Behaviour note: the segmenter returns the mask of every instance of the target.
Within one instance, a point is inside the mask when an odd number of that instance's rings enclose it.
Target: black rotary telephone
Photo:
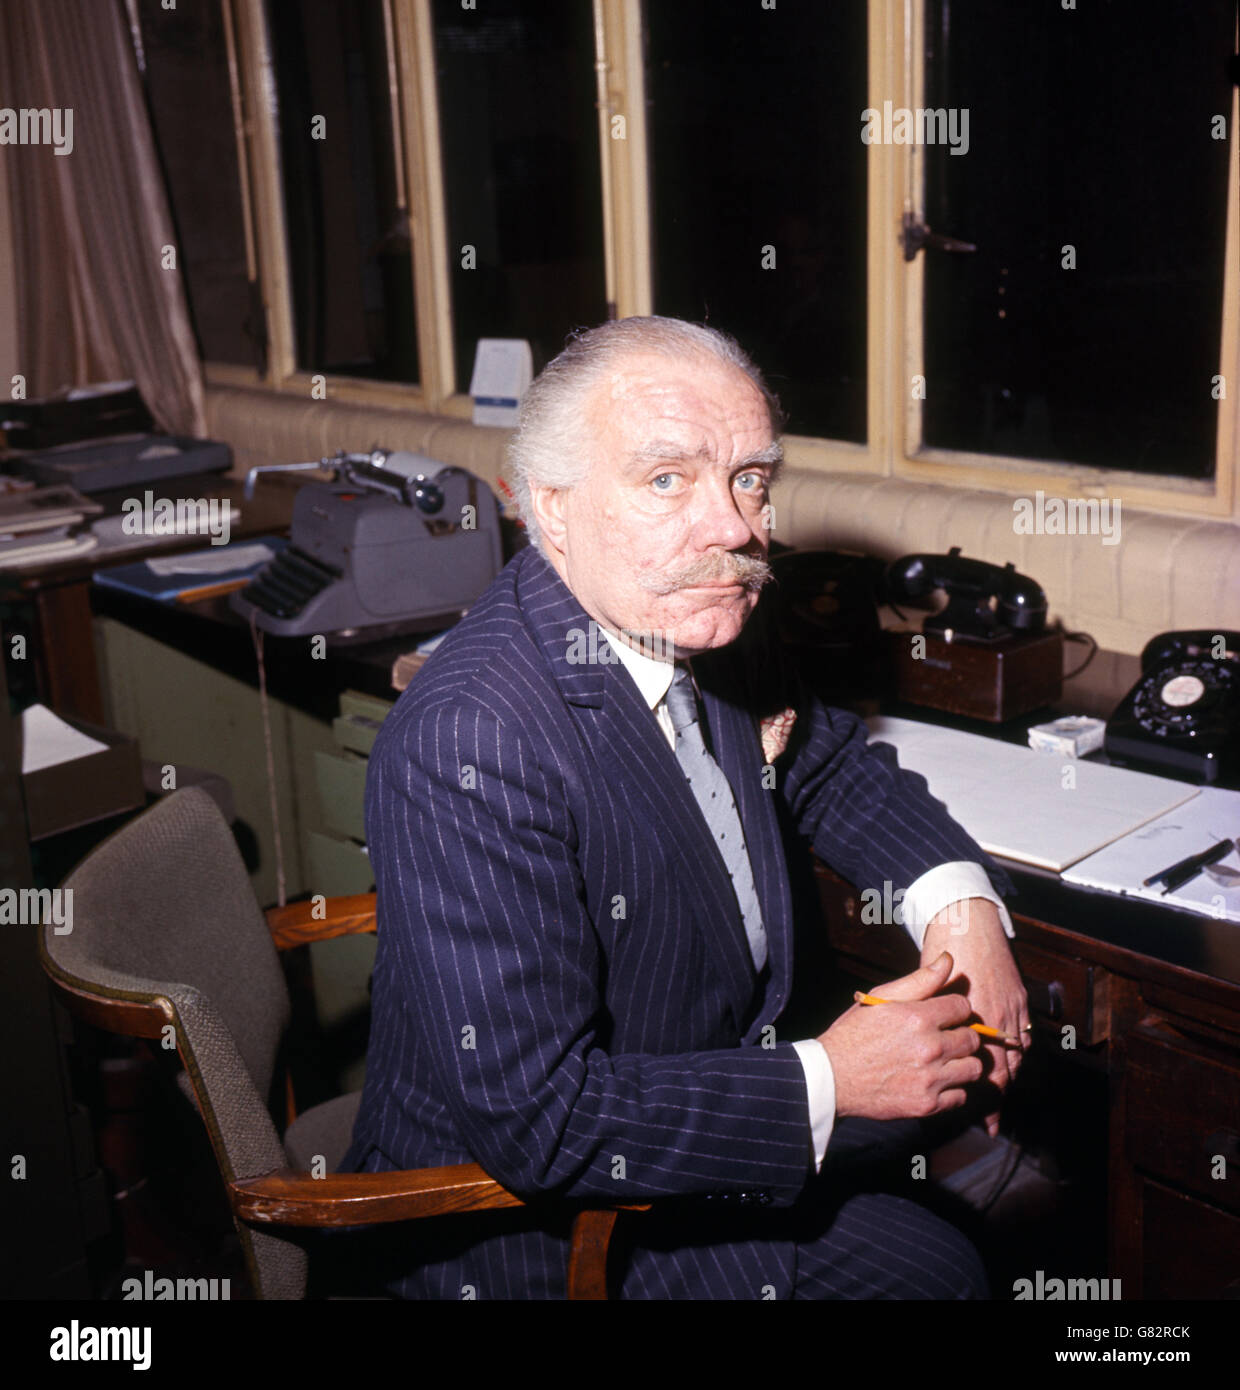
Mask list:
[[[1163,633],[1150,641],[1141,654],[1142,675],[1108,721],[1103,750],[1112,761],[1207,784],[1224,783],[1235,785],[1240,776],[1240,632],[1207,629]]]

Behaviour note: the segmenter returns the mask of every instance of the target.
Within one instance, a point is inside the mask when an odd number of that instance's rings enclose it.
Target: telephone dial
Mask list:
[[[1240,772],[1240,633],[1208,629],[1164,633],[1150,640],[1141,654],[1142,676],[1118,706],[1107,725],[1103,750],[1112,761],[1208,784],[1234,780]]]

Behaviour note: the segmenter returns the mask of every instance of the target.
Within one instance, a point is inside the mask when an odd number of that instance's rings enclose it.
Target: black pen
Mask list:
[[[1159,873],[1144,880],[1143,886],[1149,887],[1162,882],[1164,893],[1171,891],[1193,878],[1205,867],[1225,857],[1235,846],[1235,841],[1225,838],[1204,851],[1180,861]]]

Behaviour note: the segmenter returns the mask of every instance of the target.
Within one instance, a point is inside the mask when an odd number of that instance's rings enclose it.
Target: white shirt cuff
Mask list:
[[[957,902],[971,898],[983,898],[995,904],[1006,935],[1012,939],[1015,933],[1008,910],[981,865],[973,862],[956,861],[939,865],[923,874],[907,889],[900,905],[903,923],[918,948],[922,947],[927,926],[939,912]]]
[[[833,1070],[826,1049],[815,1038],[792,1043],[802,1063],[808,1089],[812,1144],[816,1171],[820,1170],[834,1125],[835,1115],[835,1084]]]

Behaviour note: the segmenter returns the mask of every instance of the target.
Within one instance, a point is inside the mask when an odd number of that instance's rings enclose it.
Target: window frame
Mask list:
[[[906,264],[896,235],[889,238],[886,257],[888,275],[900,282],[898,342],[903,344],[902,364],[890,353],[889,372],[899,365],[902,374],[890,384],[902,406],[901,448],[891,450],[890,472],[906,480],[1026,495],[1040,489],[1049,494],[1116,499],[1136,508],[1230,519],[1235,511],[1240,480],[1240,433],[1237,428],[1240,400],[1240,166],[1235,154],[1240,146],[1240,89],[1233,88],[1228,116],[1231,159],[1226,208],[1223,299],[1218,370],[1230,390],[1219,406],[1214,475],[1211,480],[1195,480],[1076,464],[924,447],[920,401],[912,399],[911,378],[924,372],[922,331],[925,251]],[[871,90],[871,105],[881,110],[883,98],[915,110],[924,103],[925,0],[871,0],[871,9],[903,10],[900,60],[885,91]],[[916,146],[894,147],[870,145],[871,161],[898,154],[905,185],[898,204],[887,209],[885,224],[899,229],[903,215],[910,211],[924,221],[924,165]]]
[[[921,441],[921,410],[909,386],[922,367],[923,254],[906,264],[898,236],[904,214],[923,212],[924,165],[915,146],[869,145],[867,197],[867,443],[788,435],[784,441],[789,464],[813,471],[868,474],[1018,496],[1041,489],[1050,494],[1122,499],[1129,507],[1231,520],[1240,506],[1240,110],[1240,89],[1233,89],[1229,120],[1230,160],[1219,371],[1230,389],[1220,406],[1214,479],[1198,481],[1053,462],[925,448]],[[430,0],[384,0],[391,21],[412,246],[421,383],[409,385],[327,375],[329,399],[471,419],[467,384],[454,381],[452,305]],[[254,249],[268,332],[267,371],[209,361],[203,367],[208,385],[261,387],[309,398],[315,375],[296,367],[273,77],[261,0],[221,0],[239,115],[243,207],[251,212],[246,244]],[[641,0],[593,0],[606,301],[617,316],[652,313],[651,231],[646,172],[647,133]],[[916,109],[924,86],[924,0],[868,0],[868,105],[881,109],[884,100]],[[624,116],[624,138],[612,138],[612,117]]]

